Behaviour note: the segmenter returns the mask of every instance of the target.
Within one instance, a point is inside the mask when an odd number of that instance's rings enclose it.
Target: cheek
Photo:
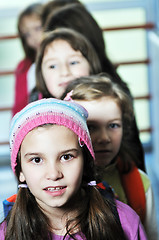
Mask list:
[[[89,76],[90,74],[90,69],[89,65],[88,65],[82,64],[84,65],[77,66],[77,68],[72,70],[74,71],[73,72],[74,76],[80,77],[85,76]]]
[[[54,90],[54,85],[53,80],[52,82],[50,78],[49,80],[47,79],[46,78],[45,83],[47,88],[50,92],[53,88]]]
[[[32,48],[35,50],[36,50],[36,46],[33,40],[31,39],[33,38],[29,38],[27,41],[27,44]]]
[[[26,42],[29,47],[32,47],[32,42],[30,38],[27,38]]]
[[[95,133],[97,132],[90,132],[90,133],[92,144],[93,145],[96,143],[98,136],[99,135]]]
[[[120,138],[122,142],[123,136],[123,129],[121,129],[120,134]]]
[[[115,143],[118,148],[120,148],[122,140],[123,135],[121,130],[120,132],[117,132],[119,133],[115,135],[114,138]]]
[[[72,171],[71,182],[73,181],[75,186],[78,187],[80,186],[82,180],[83,174],[83,161],[80,165],[76,166],[73,168],[72,167],[71,173]],[[70,177],[70,170],[68,173]]]
[[[52,89],[54,86],[55,84],[56,86],[56,75],[55,74],[44,70],[45,71],[42,71],[43,78],[46,85],[48,89]]]
[[[86,69],[82,69],[79,73],[79,77],[85,76],[89,76],[90,74],[90,72],[88,68],[84,68]]]
[[[20,179],[22,179],[24,178],[24,179],[23,183],[25,181],[28,186],[28,187],[32,192],[32,188],[33,189],[38,187],[40,183],[41,177],[40,175],[32,171],[26,172],[26,170],[23,174],[24,177]]]
[[[82,74],[87,76],[90,75],[90,69],[89,65],[84,65],[81,70],[81,72]]]
[[[50,76],[51,75],[49,71],[47,71],[49,70],[44,67],[42,67],[42,75],[45,82],[45,83],[49,82]]]

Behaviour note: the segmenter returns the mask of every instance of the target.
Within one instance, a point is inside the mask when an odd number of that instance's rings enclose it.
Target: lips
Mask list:
[[[52,197],[60,197],[66,192],[67,186],[60,186],[52,187],[54,186],[51,186],[47,187],[44,189],[45,193],[51,196]]]
[[[96,154],[101,153],[110,153],[112,151],[108,150],[95,150],[95,153],[98,153]]]
[[[63,87],[67,86],[71,81],[71,80],[68,81],[60,83],[59,84],[60,88],[62,86]]]
[[[44,189],[44,190],[52,192],[59,191],[65,188],[66,187],[61,186],[57,186],[59,187],[48,187]]]

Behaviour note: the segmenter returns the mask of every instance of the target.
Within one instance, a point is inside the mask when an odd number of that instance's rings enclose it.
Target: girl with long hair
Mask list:
[[[42,99],[29,104],[25,108],[15,115],[11,122],[10,135],[11,165],[12,169],[16,176],[18,181],[18,191],[15,203],[5,220],[0,224],[0,234],[1,240],[36,240],[53,239],[57,240],[64,239],[70,239],[109,240],[140,239],[145,240],[146,238],[142,225],[138,216],[133,210],[126,205],[109,197],[103,196],[97,186],[94,167],[94,154],[86,121],[87,117],[87,111],[81,106],[75,103],[50,98],[48,99]]]

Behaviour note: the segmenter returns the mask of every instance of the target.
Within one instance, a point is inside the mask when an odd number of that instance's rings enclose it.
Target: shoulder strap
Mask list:
[[[98,182],[97,187],[100,192],[106,199],[110,200],[109,203],[115,217],[120,225],[121,227],[121,224],[119,216],[116,205],[115,200],[115,196],[113,191],[111,187],[104,181],[103,181],[99,183]]]
[[[16,198],[17,195],[15,194],[5,200],[3,202],[4,216],[6,217],[11,209],[15,202]]]
[[[128,201],[128,205],[132,207],[140,217],[142,224],[144,222],[146,210],[146,200],[144,188],[141,176],[140,175],[138,168],[135,166],[133,166],[129,173],[121,173],[121,170],[119,166],[118,168],[120,173],[122,185]],[[118,161],[120,161],[119,159]]]

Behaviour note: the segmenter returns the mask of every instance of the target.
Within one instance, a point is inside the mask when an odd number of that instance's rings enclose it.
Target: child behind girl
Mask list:
[[[100,239],[119,240],[130,239],[128,240],[146,239],[145,233],[138,217],[134,211],[126,205],[116,200],[117,212],[114,207],[115,201],[103,197],[97,188],[95,183],[94,164],[94,154],[86,121],[87,115],[87,111],[81,106],[75,103],[49,98],[51,99],[43,99],[31,103],[13,117],[11,124],[10,133],[11,165],[12,169],[16,176],[19,184],[19,189],[15,203],[6,219],[0,224],[0,240],[35,240],[54,239],[58,240],[63,239],[88,239],[95,240]]]
[[[99,60],[95,51],[91,44],[84,36],[77,32],[73,30],[69,29],[61,28],[45,34],[42,42],[38,52],[36,64],[36,73],[37,89],[42,93],[43,97],[48,97],[52,96],[58,98],[60,98],[69,82],[80,76],[87,76],[94,73],[95,74],[101,71],[101,66]],[[31,101],[37,98],[33,92],[30,99]]]
[[[65,92],[69,92],[65,99],[72,100],[80,104],[86,108],[89,114],[87,123],[89,128],[93,146],[95,153],[95,163],[98,169],[98,173],[102,179],[112,186],[120,201],[129,204],[139,215],[145,227],[149,239],[153,239],[157,240],[157,226],[155,212],[154,202],[150,180],[146,174],[135,166],[133,159],[136,155],[130,150],[131,146],[128,140],[131,133],[130,127],[134,117],[132,102],[129,96],[122,90],[120,86],[112,82],[110,78],[106,75],[103,74],[99,75],[87,77],[82,77],[69,84]]]
[[[46,34],[39,49],[36,61],[36,85],[38,90],[42,93],[43,97],[52,97],[61,98],[62,94],[65,90],[69,82],[73,80],[78,76],[86,76],[99,73],[102,71],[101,65],[98,57],[93,47],[87,38],[74,30],[69,29],[65,28],[60,28],[50,32],[46,33]],[[134,147],[137,148],[135,142],[139,140],[138,137],[135,141],[134,132],[133,130],[133,134],[129,138],[130,145],[132,149],[132,152],[134,152]],[[137,166],[140,165],[140,160],[137,149],[136,156],[133,160]],[[38,99],[36,92],[31,95],[30,102]],[[51,61],[47,61],[48,58]],[[135,119],[132,124],[133,125]]]
[[[27,78],[28,71],[30,67],[35,60],[36,52],[40,44],[42,35],[41,20],[42,5],[37,3],[29,6],[20,13],[18,20],[18,31],[20,39],[21,40],[25,55],[25,57],[18,65],[15,71],[15,94],[14,105],[12,111],[13,115],[20,110],[25,106],[26,106],[29,100],[29,94],[34,86],[35,86],[35,82],[28,82],[28,76]]]

